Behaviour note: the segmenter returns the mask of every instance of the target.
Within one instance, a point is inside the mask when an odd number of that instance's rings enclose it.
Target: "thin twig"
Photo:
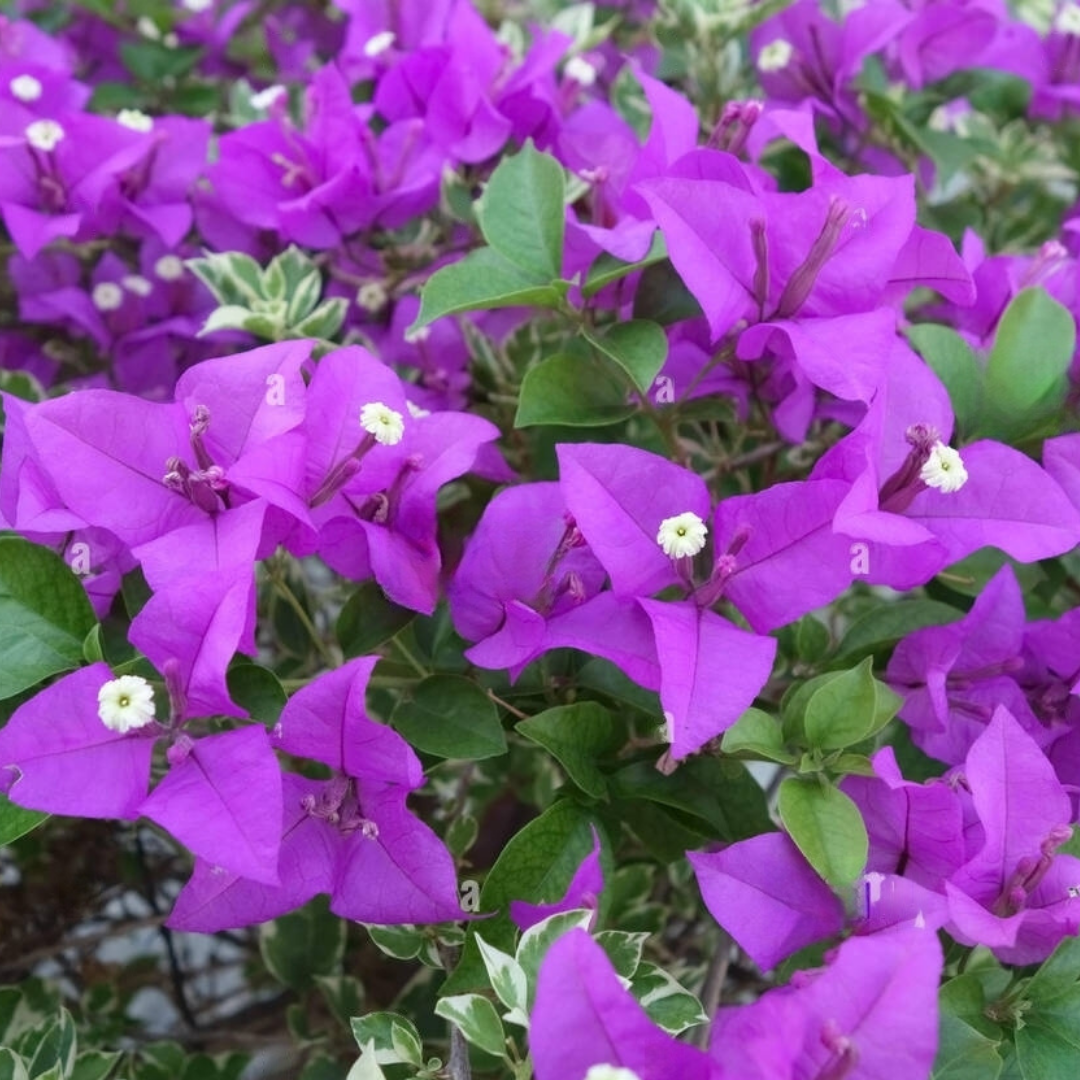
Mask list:
[[[199,1025],[187,1000],[184,977],[176,950],[172,932],[163,922],[158,928],[165,946],[176,1005],[182,1017],[191,1029],[197,1029]],[[153,877],[151,873],[141,835],[136,828],[135,835],[135,843],[138,863],[144,883],[145,896],[152,910],[157,914],[162,914]]]
[[[717,948],[710,962],[702,990],[702,1007],[710,1022],[700,1026],[693,1034],[694,1044],[704,1049],[707,1046],[712,1022],[721,1001],[731,957],[732,938],[721,928]]]

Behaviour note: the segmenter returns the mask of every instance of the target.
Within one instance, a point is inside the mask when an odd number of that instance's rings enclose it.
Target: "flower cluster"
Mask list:
[[[1080,761],[1078,199],[1071,131],[1080,107],[1080,5],[961,0],[749,5],[710,0],[549,5],[558,17],[489,23],[473,0],[164,1],[137,19],[90,3],[59,16],[34,0],[0,18],[0,403],[0,615],[12,660],[0,666],[0,806],[155,824],[193,856],[167,925],[205,933],[269,922],[325,894],[336,917],[368,924],[468,923],[430,931],[414,950],[450,973],[439,1013],[520,1080],[920,1080],[960,1059],[1016,1054],[1016,1076],[1039,1077],[1023,1033],[1041,977],[1001,973],[1048,961],[1080,928]],[[679,924],[720,951],[699,981],[709,1013],[677,1011],[692,995],[643,955],[643,934],[606,926],[642,860],[662,879]],[[402,1062],[435,1074],[398,1034],[357,1026],[366,1068]],[[513,806],[502,855],[480,852],[475,828]],[[692,970],[704,950],[667,936],[662,955]],[[462,911],[459,870],[486,877],[476,905]],[[504,1035],[503,1021],[528,1029],[528,1053]],[[744,761],[776,771],[766,792]],[[708,1040],[676,1037],[707,1019]]]

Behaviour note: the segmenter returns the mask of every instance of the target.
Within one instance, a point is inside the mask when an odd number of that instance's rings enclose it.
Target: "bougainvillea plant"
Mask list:
[[[1080,4],[1062,0],[5,0],[0,17],[0,1072],[16,1080],[483,1080],[1059,1080],[1080,1069],[1080,230]]]

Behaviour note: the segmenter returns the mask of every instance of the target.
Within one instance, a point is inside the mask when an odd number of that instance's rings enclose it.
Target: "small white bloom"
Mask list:
[[[154,710],[153,689],[145,679],[130,674],[103,684],[98,694],[98,715],[105,726],[111,730],[123,734],[145,726],[154,720]]]
[[[196,13],[201,13],[207,11],[213,6],[214,0],[182,0],[182,6],[187,10]]]
[[[1060,33],[1072,36],[1080,36],[1080,3],[1067,3],[1058,14],[1054,21],[1054,29]]]
[[[407,330],[404,334],[404,339],[406,343],[411,345],[418,344],[425,342],[429,339],[431,332],[430,326],[424,326],[413,330]]]
[[[584,1080],[640,1080],[638,1074],[627,1068],[604,1064],[591,1066],[585,1076]]]
[[[156,41],[161,39],[161,31],[151,17],[144,15],[139,17],[136,23],[136,29],[139,34],[146,39]]]
[[[431,415],[430,411],[415,404],[411,401],[407,401],[407,406],[410,416],[418,420]]]
[[[386,289],[381,281],[369,281],[360,287],[356,296],[356,301],[359,306],[369,313],[376,313],[386,305],[389,297]]]
[[[12,79],[9,84],[9,88],[13,96],[25,103],[36,101],[41,97],[43,90],[41,82],[34,76],[27,74],[23,74]]]
[[[252,95],[250,99],[250,103],[255,109],[262,110],[269,109],[282,95],[287,93],[286,88],[279,84],[275,84]]]
[[[762,48],[757,60],[757,68],[764,73],[772,73],[782,70],[787,67],[794,53],[793,46],[787,41],[783,39],[775,39]]]
[[[54,120],[42,119],[30,123],[25,130],[25,135],[30,145],[36,149],[45,152],[51,152],[66,134],[62,126]]]
[[[153,285],[149,280],[141,275],[128,275],[122,278],[121,282],[124,288],[138,296],[143,297],[149,296],[153,290]]]
[[[387,30],[376,34],[367,41],[363,47],[363,54],[372,60],[394,45],[397,36],[391,31]]]
[[[581,56],[575,55],[568,60],[563,71],[567,77],[575,81],[584,87],[591,87],[595,83],[597,76],[596,68]]]
[[[153,118],[140,110],[124,108],[120,110],[116,118],[118,123],[132,130],[142,133],[148,133],[153,129],[154,123]]]
[[[656,540],[668,557],[677,558],[696,555],[704,548],[708,529],[703,520],[693,512],[686,512],[661,521]]]
[[[171,282],[179,280],[184,274],[185,270],[183,261],[177,255],[167,254],[157,259],[153,268],[155,275],[164,281]]]
[[[101,282],[94,287],[91,294],[93,304],[100,312],[110,312],[119,309],[123,302],[123,290],[118,284],[111,282]]]
[[[938,489],[945,493],[952,493],[959,490],[968,481],[968,474],[958,451],[948,446],[939,440],[931,447],[930,455],[920,471],[920,479],[930,487]]]
[[[179,36],[174,32],[170,31],[163,36],[162,42],[166,48],[175,49],[179,46]],[[166,76],[167,79],[172,76]]]
[[[379,401],[364,405],[361,410],[360,419],[362,428],[374,437],[377,442],[384,445],[395,445],[401,441],[404,431],[404,424],[402,415]]]

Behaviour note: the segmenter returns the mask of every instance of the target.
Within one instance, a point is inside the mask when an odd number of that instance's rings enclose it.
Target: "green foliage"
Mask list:
[[[393,725],[415,748],[439,757],[478,760],[503,755],[508,747],[495,705],[483,690],[473,681],[457,675],[435,675],[421,681],[395,709],[391,719]]]
[[[565,215],[565,181],[562,167],[549,155],[538,152],[530,140],[518,154],[501,159],[474,208],[487,248],[471,252],[463,259],[436,271],[422,289],[420,314],[410,330],[415,330],[446,314],[519,305],[561,308],[569,284],[560,281]]]
[[[5,658],[0,670],[0,699],[10,697],[49,676],[76,668],[83,663],[83,640],[97,622],[85,592],[77,577],[60,557],[47,549],[11,535],[0,535],[0,653]]]
[[[609,711],[597,702],[582,702],[571,705],[554,707],[516,724],[516,730],[551,753],[563,767],[572,781],[585,793],[596,798],[602,798],[607,790],[607,778],[598,765],[598,760],[612,755],[623,742],[619,727]]]
[[[0,847],[7,845],[36,828],[50,816],[45,813],[27,809],[10,802],[6,796],[0,795]]]
[[[987,361],[984,388],[986,412],[980,433],[1008,441],[1016,441],[1033,436],[1062,409],[1068,389],[1067,373],[1072,360],[1076,341],[1076,330],[1072,314],[1041,287],[1023,289],[1015,296],[1000,319],[993,346]]]
[[[547,358],[526,372],[520,391],[519,404],[514,424],[518,428],[542,425],[558,425],[581,428],[600,427],[622,422],[636,412],[636,406],[629,401],[625,379],[601,360],[593,356],[563,352]]]
[[[322,276],[313,259],[293,245],[271,260],[264,271],[252,257],[239,252],[215,253],[187,261],[187,265],[212,292],[220,305],[208,317],[200,333],[204,335],[220,330],[242,330],[271,341],[307,338],[319,339],[327,349],[342,325],[348,306],[346,299],[338,297],[319,302],[322,291]]]
[[[268,970],[280,982],[294,989],[305,989],[312,985],[315,977],[336,974],[340,969],[345,946],[345,923],[330,913],[324,899],[318,899],[293,912],[261,926],[259,933],[260,952]]]
[[[868,839],[865,824],[854,802],[832,785],[816,779],[789,777],[782,782],[779,789],[778,810],[783,826],[815,871],[838,893],[847,894],[865,869],[868,853]]]

